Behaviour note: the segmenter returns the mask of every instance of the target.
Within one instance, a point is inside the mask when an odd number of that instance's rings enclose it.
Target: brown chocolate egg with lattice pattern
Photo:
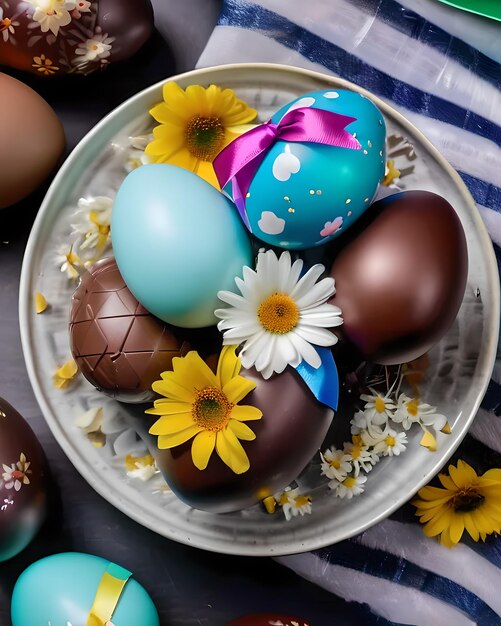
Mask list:
[[[72,298],[69,329],[71,350],[75,360],[85,378],[98,389],[120,401],[136,403],[149,401],[154,397],[151,387],[152,383],[159,378],[161,373],[171,369],[173,357],[185,355],[190,345],[177,335],[175,329],[155,317],[140,304],[128,289],[114,260],[109,258],[97,262],[83,277]]]

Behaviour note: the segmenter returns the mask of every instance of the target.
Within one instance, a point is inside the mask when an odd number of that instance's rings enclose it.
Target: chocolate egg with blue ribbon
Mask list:
[[[110,623],[114,626],[160,626],[159,616],[151,598],[144,588],[132,578],[131,572],[103,558],[83,553],[61,553],[44,558],[34,563],[23,572],[17,581],[12,595],[11,612],[12,626],[33,626],[37,625],[66,626],[102,626]]]
[[[223,188],[238,205],[238,196],[241,190],[245,207],[244,221],[254,236],[271,245],[289,249],[306,249],[326,243],[348,229],[366,210],[374,198],[385,172],[385,123],[381,112],[371,100],[357,92],[339,89],[309,93],[287,104],[274,114],[270,121],[279,126],[290,112],[297,110],[322,110],[344,117],[343,128],[355,141],[356,147],[343,147],[335,142],[325,143],[325,129],[319,129],[314,118],[307,122],[307,141],[286,140],[279,138],[267,149],[247,189],[239,189],[234,180]]]

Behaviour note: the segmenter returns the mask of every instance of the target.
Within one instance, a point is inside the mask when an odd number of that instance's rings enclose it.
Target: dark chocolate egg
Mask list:
[[[250,459],[250,468],[247,472],[237,475],[213,452],[207,468],[202,471],[196,468],[191,457],[192,440],[175,448],[164,450],[157,449],[155,438],[151,451],[169,486],[178,497],[192,507],[217,513],[221,513],[244,509],[279,491],[296,479],[321,446],[332,420],[333,410],[318,402],[294,369],[288,367],[284,373],[265,380],[254,369],[241,371],[242,375],[256,383],[257,387],[242,400],[241,404],[256,406],[263,412],[262,419],[247,423],[257,436],[254,441],[240,441]]]
[[[306,621],[304,619],[273,613],[259,614],[255,614],[244,616],[228,622],[226,626],[310,626],[314,625]]]
[[[48,484],[46,459],[43,451],[30,426],[8,402],[0,397],[0,562],[7,560],[22,551],[32,540],[45,520],[47,512],[47,490]]]
[[[151,387],[152,383],[160,377],[161,372],[171,369],[172,358],[186,354],[189,346],[174,335],[172,328],[152,315],[136,300],[127,287],[114,260],[110,258],[99,261],[83,276],[80,284],[73,295],[69,329],[72,354],[81,371],[90,383],[107,394],[123,402],[144,402],[154,397]]]
[[[63,126],[48,103],[28,86],[6,74],[0,73],[0,118],[3,128],[0,144],[0,209],[11,205],[19,201],[35,190],[47,177],[56,165],[64,150],[65,140]],[[0,34],[0,55],[3,43]]]
[[[48,77],[74,73],[87,74],[106,67],[109,63],[128,58],[137,52],[153,32],[153,13],[150,0],[0,0],[0,64]]]
[[[447,331],[457,315],[465,290],[468,266],[467,245],[462,225],[452,206],[441,196],[425,191],[410,191],[397,194],[376,202],[350,230],[329,247],[328,253],[335,257],[329,272],[336,282],[336,294],[329,301],[341,308],[344,322],[339,330],[367,359],[386,364],[394,364],[412,360],[427,352]]]

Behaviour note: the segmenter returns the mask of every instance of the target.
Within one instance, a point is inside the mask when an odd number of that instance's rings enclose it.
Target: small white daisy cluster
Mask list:
[[[362,493],[367,479],[365,475],[371,471],[380,458],[390,456],[399,456],[406,448],[408,442],[406,432],[415,424],[419,425],[433,442],[435,437],[429,432],[429,428],[447,432],[447,420],[445,416],[437,413],[436,408],[404,393],[393,393],[391,389],[383,394],[370,387],[370,394],[361,394],[360,398],[365,407],[356,413],[351,421],[352,442],[345,442],[342,449],[330,448],[321,453],[321,473],[329,479],[329,488],[333,490],[337,497],[350,499]]]
[[[61,245],[57,251],[55,261],[60,268],[61,272],[65,273],[70,280],[76,280],[79,276],[81,271],[89,267],[105,254],[111,247],[111,218],[113,199],[106,196],[99,196],[91,198],[80,198],[77,209],[74,215],[74,223],[72,223],[71,242]]]
[[[275,508],[277,505],[282,508],[282,510],[287,521],[290,521],[293,517],[302,516],[312,513],[312,497],[306,494],[301,494],[299,488],[294,488],[288,486],[285,490],[276,494],[272,498],[274,501],[272,508],[269,512],[275,512]]]

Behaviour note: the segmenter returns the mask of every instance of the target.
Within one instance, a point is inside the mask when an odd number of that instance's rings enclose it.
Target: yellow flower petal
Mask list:
[[[458,460],[457,467],[451,464],[448,469],[450,475],[456,486],[460,489],[476,481],[478,478],[477,474],[471,466],[462,460]]]
[[[67,362],[56,371],[56,375],[61,378],[67,379],[71,379],[77,374],[78,370],[78,366],[73,359],[69,359]]]
[[[420,441],[420,445],[427,448],[429,451],[434,452],[437,450],[437,443],[436,439],[429,431],[425,431]]]
[[[442,473],[438,475],[439,480],[445,489],[452,490],[450,491],[456,492],[457,488],[453,480],[447,475]]]
[[[193,441],[191,451],[193,463],[200,470],[204,470],[207,466],[215,446],[216,440],[216,432],[204,431],[195,436]]]
[[[37,314],[39,314],[43,312],[47,309],[48,305],[47,301],[43,294],[42,293],[37,291],[35,294],[35,309]]]
[[[449,528],[449,532],[450,538],[453,543],[458,543],[462,537],[465,527],[463,518],[463,514],[459,512],[455,512],[452,516],[451,522]]]
[[[135,457],[129,454],[125,456],[125,466],[128,471],[132,471],[137,469],[142,466],[153,465],[155,464],[153,457],[149,453],[139,457]]]
[[[152,389],[157,393],[171,399],[191,404],[194,400],[194,393],[193,389],[188,389],[183,385],[179,383],[173,372],[167,372],[162,374],[162,380],[156,381],[152,384]],[[171,376],[167,376],[168,373]]]
[[[234,434],[227,429],[218,432],[216,438],[216,451],[221,459],[234,473],[239,474],[245,473],[250,468],[250,463],[247,455],[245,451]]]
[[[228,382],[239,374],[241,367],[241,361],[236,355],[236,346],[232,346],[228,345],[223,347],[218,361],[216,377],[219,388],[223,389]]]
[[[228,427],[238,439],[249,441],[256,439],[256,435],[245,423],[229,419]]]
[[[154,405],[154,409],[150,409],[146,411],[146,413],[162,415],[175,415],[175,414],[191,412],[192,405],[188,402],[179,401],[175,400],[171,400],[167,398],[163,398],[155,400]]]
[[[238,405],[234,406],[231,412],[231,418],[242,422],[261,419],[263,413],[256,407],[245,405]]]
[[[424,534],[429,537],[435,536],[439,534],[449,527],[452,520],[452,514],[447,509],[442,514],[438,516],[426,524],[423,529]]]
[[[439,538],[441,545],[448,548],[452,548],[456,545],[453,541],[452,543],[450,536],[449,529],[446,529],[441,535]]]
[[[174,415],[166,415],[162,417],[154,423],[149,432],[154,435],[169,435],[177,433],[195,425],[192,417],[191,413],[186,413]]]
[[[230,402],[237,403],[243,399],[249,393],[257,387],[256,383],[239,375],[232,379],[227,383],[224,386],[222,390]]]
[[[220,190],[219,182],[218,182],[212,163],[208,161],[203,161],[199,160],[194,170],[193,170],[196,174],[214,187],[218,190]]]
[[[158,449],[166,449],[176,447],[184,443],[196,435],[203,430],[201,427],[195,426],[190,427],[177,433],[166,435],[160,435],[158,438]],[[151,434],[151,428],[150,431]]]
[[[418,494],[419,498],[426,500],[434,500],[438,498],[442,498],[450,495],[447,490],[440,488],[428,485],[419,490]]]
[[[463,517],[464,523],[466,530],[474,541],[479,541],[479,532],[469,512],[465,512]]]
[[[501,486],[501,469],[494,468],[496,469],[491,469],[484,473],[481,478],[484,479],[492,480],[500,483]]]

